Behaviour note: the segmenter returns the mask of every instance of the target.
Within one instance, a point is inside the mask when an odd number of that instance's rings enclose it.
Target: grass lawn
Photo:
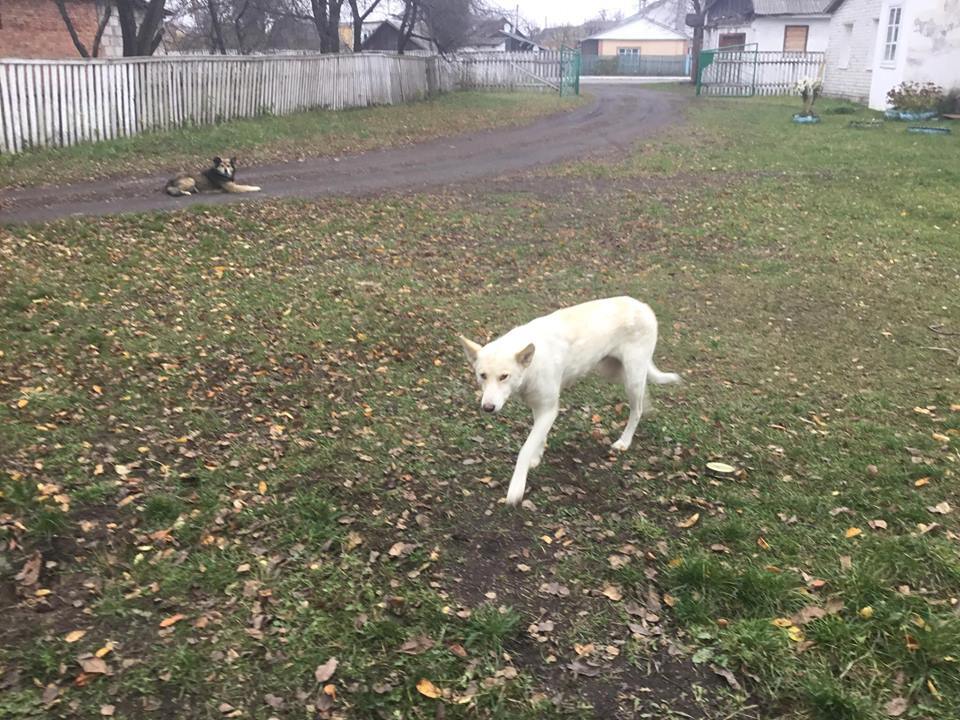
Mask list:
[[[960,412],[960,145],[957,137],[909,136],[902,125],[847,130],[851,116],[826,113],[820,127],[794,126],[792,99],[693,101],[688,123],[614,163],[575,163],[519,179],[491,181],[474,194],[236,205],[122,219],[75,220],[0,234],[0,529],[5,550],[0,556],[0,717],[169,718],[785,718],[793,720],[943,719],[960,717],[960,561],[958,555]],[[684,386],[653,389],[657,412],[642,423],[629,453],[608,452],[627,416],[620,391],[597,380],[569,390],[542,465],[531,474],[525,510],[502,505],[513,460],[530,421],[518,405],[494,419],[481,413],[455,335],[486,339],[555,306],[624,292],[649,301],[662,321],[657,365],[684,374]],[[738,468],[735,478],[711,478],[704,465],[716,459]]]
[[[237,156],[240,167],[252,165],[350,153],[421,142],[428,139],[529,122],[543,115],[573,109],[583,102],[583,98],[562,98],[552,93],[520,93],[465,91],[442,95],[424,102],[337,111],[322,110],[231,121],[212,126],[196,127],[146,134],[100,143],[88,143],[66,148],[38,150],[17,155],[0,156],[0,187],[61,183],[123,175],[138,176],[197,169],[216,155]]]

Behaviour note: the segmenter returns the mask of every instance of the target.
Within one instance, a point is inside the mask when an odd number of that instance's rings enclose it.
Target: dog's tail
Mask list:
[[[658,384],[664,384],[681,383],[681,377],[676,373],[661,372],[652,361],[651,362],[648,369],[648,377],[651,382]]]

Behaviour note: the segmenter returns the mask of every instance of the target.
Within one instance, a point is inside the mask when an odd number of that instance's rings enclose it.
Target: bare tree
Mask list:
[[[404,5],[404,11],[402,16],[399,34],[397,50],[398,54],[404,54],[405,48],[413,34],[422,13],[421,0],[405,0]]]
[[[103,34],[111,16],[113,7],[111,2],[107,2],[102,16],[99,21],[95,34],[92,47],[92,51],[88,51],[86,47],[79,37],[74,24],[67,10],[64,0],[54,0],[55,3],[64,22],[73,43],[81,57],[85,58],[98,57]]]
[[[362,31],[363,23],[378,6],[382,0],[373,0],[367,4],[366,8],[361,13],[360,4],[358,0],[348,0],[351,9],[353,29],[353,52],[362,52]]]
[[[210,19],[211,37],[213,49],[223,55],[227,54],[221,23],[220,9],[216,0],[207,0],[207,7]]]
[[[692,25],[694,29],[691,53],[690,76],[692,81],[696,82],[699,71],[700,53],[703,46],[705,15],[707,0],[690,0],[694,9],[693,17],[687,15],[687,24]]]
[[[123,42],[123,53],[125,57],[153,55],[163,39],[164,28],[163,23],[167,0],[113,0],[116,6]]]
[[[340,48],[339,28],[341,11],[343,0],[311,0],[312,18],[320,38],[321,46],[320,53],[338,53]]]

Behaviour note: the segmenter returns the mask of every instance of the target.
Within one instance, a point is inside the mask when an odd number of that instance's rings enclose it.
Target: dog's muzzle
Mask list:
[[[496,411],[496,406],[492,403],[482,403],[482,409],[487,412],[492,413]]]

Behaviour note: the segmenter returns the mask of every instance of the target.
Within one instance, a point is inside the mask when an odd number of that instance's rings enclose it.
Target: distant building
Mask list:
[[[76,58],[80,57],[56,5],[52,0],[1,0],[0,5],[0,57],[25,58]],[[88,51],[92,52],[95,34],[106,7],[104,0],[65,0],[65,6],[80,39]],[[99,57],[122,56],[123,43],[115,11],[102,36]]]

